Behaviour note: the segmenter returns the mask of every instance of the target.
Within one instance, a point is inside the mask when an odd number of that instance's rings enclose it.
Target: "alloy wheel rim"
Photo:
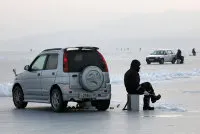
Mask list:
[[[60,102],[60,98],[58,93],[54,93],[52,97],[52,103],[54,108],[57,108],[58,107]]]
[[[19,103],[23,100],[23,97],[19,89],[16,89],[14,96],[16,102]]]

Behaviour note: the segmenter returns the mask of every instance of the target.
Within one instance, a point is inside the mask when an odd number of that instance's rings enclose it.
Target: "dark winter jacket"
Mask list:
[[[196,55],[196,52],[194,48],[192,50],[193,55]]]
[[[182,56],[180,48],[177,52],[176,57],[177,59],[181,59]]]
[[[137,70],[136,72],[136,69],[132,68],[131,68],[125,73],[124,78],[124,84],[126,88],[126,91],[130,94],[137,94],[136,89],[139,87],[140,83],[140,76]]]

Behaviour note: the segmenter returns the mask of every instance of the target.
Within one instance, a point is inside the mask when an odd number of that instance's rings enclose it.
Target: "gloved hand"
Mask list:
[[[144,95],[149,95],[151,94],[146,91],[144,91]]]

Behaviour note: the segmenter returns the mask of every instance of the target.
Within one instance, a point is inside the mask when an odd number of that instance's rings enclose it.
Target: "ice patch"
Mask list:
[[[200,91],[183,91],[183,93],[189,93],[196,94],[200,93]]]
[[[110,77],[111,81],[111,84],[123,84],[123,80],[124,76],[122,75],[111,75],[111,79]]]
[[[180,106],[181,105],[170,104],[162,103],[164,104],[160,103],[158,104],[156,104],[154,105],[156,109],[159,109],[163,111],[177,112],[185,112],[188,111]]]
[[[5,60],[5,57],[4,56],[0,56],[0,60]]]
[[[163,111],[172,112],[186,112],[187,110],[183,108],[181,104],[175,104],[161,103],[157,103],[155,104],[154,105],[155,109]],[[110,106],[111,107],[116,108],[114,109],[118,108],[116,109],[121,109],[125,106],[126,102],[118,100],[112,100]],[[144,107],[143,106],[143,103],[140,103],[140,108]]]
[[[161,81],[167,80],[171,80],[181,78],[189,78],[195,76],[200,76],[200,69],[193,69],[192,71],[188,72],[167,72],[163,71],[153,72],[144,73],[140,73],[141,78],[141,82],[143,82],[147,81],[155,83]],[[123,81],[124,75],[125,74],[119,74],[117,75],[111,75],[111,83],[114,84],[123,84],[124,80]]]
[[[157,115],[154,117],[165,118],[175,118],[183,116],[181,115],[176,115],[172,114],[174,115]]]
[[[167,114],[169,115],[163,114],[165,115],[146,115],[141,117],[152,117],[165,118],[175,118],[183,116],[184,115],[176,114]]]
[[[10,83],[6,83],[8,84],[0,84],[0,97],[6,97],[4,96],[9,97],[12,95],[12,84]]]

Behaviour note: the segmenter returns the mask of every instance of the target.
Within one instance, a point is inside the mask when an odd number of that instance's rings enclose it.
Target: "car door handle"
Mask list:
[[[72,77],[77,77],[79,75],[72,75]]]
[[[38,73],[37,76],[40,76],[40,73]]]
[[[52,75],[55,75],[55,72],[52,72]]]

